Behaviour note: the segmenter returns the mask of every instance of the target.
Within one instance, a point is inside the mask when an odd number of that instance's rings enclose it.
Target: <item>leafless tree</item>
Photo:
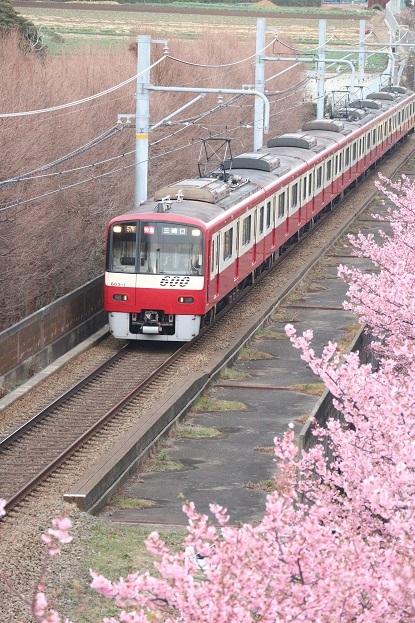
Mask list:
[[[133,208],[135,128],[115,129],[110,137],[53,166],[23,179],[27,173],[38,170],[85,145],[117,125],[118,113],[135,113],[134,86],[133,82],[117,91],[84,104],[47,113],[0,119],[1,152],[0,163],[0,181],[13,180],[0,186],[0,328],[5,328],[103,272],[103,254],[106,222],[115,214]],[[0,37],[2,113],[44,109],[75,101],[103,91],[136,75],[136,47],[133,42],[122,49],[83,48],[78,53],[39,57],[20,49],[17,36]],[[161,185],[198,174],[197,161],[201,139],[211,135],[231,136],[234,140],[234,153],[253,149],[253,98],[224,97],[224,107],[218,106],[217,96],[208,96],[176,118],[174,123],[150,133],[149,189],[150,195]],[[219,37],[209,28],[198,42],[178,40],[170,42],[170,56],[191,61],[195,65],[186,65],[168,58],[153,69],[151,79],[153,84],[238,88],[243,84],[254,84],[254,58],[242,64],[235,62],[255,54],[255,38],[240,40],[232,33]],[[310,106],[302,105],[304,72],[297,68],[271,83],[271,136],[298,128],[311,113]],[[151,95],[151,124],[156,122],[195,96],[181,93],[158,93]],[[161,46],[154,46],[152,61],[164,54]],[[225,68],[199,66],[228,64]]]

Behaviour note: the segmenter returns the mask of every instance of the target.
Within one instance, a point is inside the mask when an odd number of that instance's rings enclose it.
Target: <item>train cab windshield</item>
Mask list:
[[[203,275],[203,234],[201,229],[184,224],[170,223],[166,222],[136,221],[136,222],[114,223],[110,230],[108,261],[108,271],[146,274]]]

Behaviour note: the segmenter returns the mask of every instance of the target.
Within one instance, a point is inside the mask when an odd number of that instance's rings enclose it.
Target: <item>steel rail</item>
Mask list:
[[[174,353],[167,359],[144,380],[140,383],[127,395],[105,414],[94,424],[74,441],[71,445],[52,461],[10,498],[7,501],[5,505],[5,511],[8,512],[23,500],[29,493],[52,473],[66,460],[71,456],[87,441],[115,416],[159,375],[167,368],[188,348],[188,344],[186,344]],[[124,346],[116,355],[117,355],[127,347]],[[69,391],[73,393],[76,386]],[[94,371],[89,377],[94,375],[97,371]],[[19,430],[25,429],[23,425]],[[102,366],[96,369],[100,370]],[[58,399],[54,404],[61,399]]]
[[[102,372],[119,358],[128,348],[130,344],[126,344],[106,361],[71,387],[71,388],[62,394],[55,400],[6,437],[0,443],[0,453],[12,443],[16,441],[35,426],[44,420],[55,409],[63,404],[91,381],[95,379]]]

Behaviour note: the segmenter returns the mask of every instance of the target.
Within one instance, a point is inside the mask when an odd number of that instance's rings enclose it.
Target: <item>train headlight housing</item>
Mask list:
[[[120,294],[118,293],[113,295],[113,300],[118,301],[127,301],[128,299],[128,295],[124,294]]]
[[[194,303],[194,298],[190,296],[184,297],[182,296],[178,298],[178,302],[180,303],[189,304]]]

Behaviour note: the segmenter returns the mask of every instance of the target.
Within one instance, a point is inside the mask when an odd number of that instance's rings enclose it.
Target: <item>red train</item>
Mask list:
[[[267,146],[254,153],[245,153],[224,162],[224,170],[215,177],[184,180],[163,188],[137,208],[112,220],[109,224],[104,293],[104,305],[109,314],[110,331],[116,338],[135,340],[187,341],[193,339],[204,325],[212,321],[217,310],[272,263],[286,245],[310,226],[322,211],[327,209],[372,169],[388,151],[415,128],[415,94],[400,86],[366,96],[365,100],[353,102],[347,110],[340,111],[339,117],[306,123],[301,130],[269,140]]]

